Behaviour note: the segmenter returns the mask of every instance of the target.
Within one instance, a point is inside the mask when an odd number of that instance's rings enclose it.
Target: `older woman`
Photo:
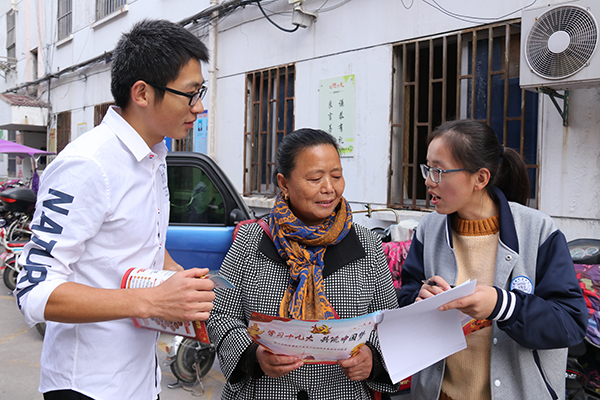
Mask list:
[[[300,129],[286,136],[280,144],[277,154],[277,182],[281,191],[267,220],[274,240],[269,238],[258,224],[249,224],[242,227],[221,267],[221,273],[235,285],[237,289],[217,290],[214,307],[207,325],[211,340],[216,346],[221,368],[227,379],[222,399],[370,399],[373,391],[391,392],[395,390],[383,365],[375,331],[357,355],[332,365],[304,364],[302,360],[294,357],[274,354],[250,340],[246,332],[251,311],[294,319],[352,318],[379,310],[397,308],[395,292],[379,238],[366,228],[353,223],[350,206],[342,196],[345,186],[337,144],[332,136],[320,130]]]

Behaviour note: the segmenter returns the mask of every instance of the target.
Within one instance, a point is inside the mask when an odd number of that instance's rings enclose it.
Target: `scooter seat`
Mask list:
[[[28,243],[28,240],[18,240],[16,241],[7,242],[6,244],[6,247],[12,248],[16,248],[23,247]]]

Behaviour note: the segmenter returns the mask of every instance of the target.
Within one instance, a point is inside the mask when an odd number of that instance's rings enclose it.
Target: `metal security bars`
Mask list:
[[[8,60],[12,60],[16,61],[16,28],[15,30],[16,18],[15,11],[11,9],[6,15],[7,23],[6,21],[7,31],[6,40],[7,56]]]
[[[66,38],[70,36],[72,32],[72,0],[58,0],[58,35],[57,39],[60,40]]]
[[[109,102],[100,104],[94,106],[94,127],[100,125],[105,115],[110,107],[111,106],[115,104],[114,102]]]
[[[57,142],[56,146],[56,151],[57,155],[70,141],[71,139],[71,111],[65,111],[57,114],[57,126],[56,131],[57,133],[56,138]]]
[[[171,139],[171,151],[194,151],[193,144],[193,129],[189,129],[187,134],[185,138],[179,139]]]
[[[96,0],[96,20],[99,20],[117,11],[126,4],[126,0]]]
[[[276,168],[276,151],[279,143],[285,135],[294,130],[294,108],[295,94],[294,90],[295,72],[295,65],[287,65],[246,74],[246,86],[247,90],[244,144],[244,195],[256,194],[270,196],[277,195],[277,185],[273,183],[271,179]]]
[[[519,81],[520,19],[483,26],[445,35],[400,43],[394,47],[394,74],[391,125],[391,165],[388,200],[389,206],[415,209],[430,208],[429,197],[419,170],[419,164],[426,161],[427,146],[426,139],[428,134],[441,123],[458,118],[470,118],[486,122],[493,128],[502,144],[515,149],[523,155],[528,168],[531,185],[530,205],[537,208],[537,185],[539,173],[537,120],[538,112],[538,94],[520,89]]]

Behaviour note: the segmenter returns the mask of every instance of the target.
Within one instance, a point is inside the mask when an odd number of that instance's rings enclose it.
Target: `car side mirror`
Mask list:
[[[227,225],[234,226],[241,221],[246,219],[245,215],[243,211],[237,208],[236,208],[231,211],[231,212],[229,216],[229,224]]]

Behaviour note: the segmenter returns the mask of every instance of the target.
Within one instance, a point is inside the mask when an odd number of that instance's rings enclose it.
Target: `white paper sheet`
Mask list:
[[[432,297],[395,310],[386,310],[382,320],[377,329],[383,357],[392,381],[396,383],[454,353],[466,348],[466,342],[462,328],[460,310],[438,311],[439,307],[447,303],[473,293],[476,285],[476,280],[466,282],[455,288]]]

